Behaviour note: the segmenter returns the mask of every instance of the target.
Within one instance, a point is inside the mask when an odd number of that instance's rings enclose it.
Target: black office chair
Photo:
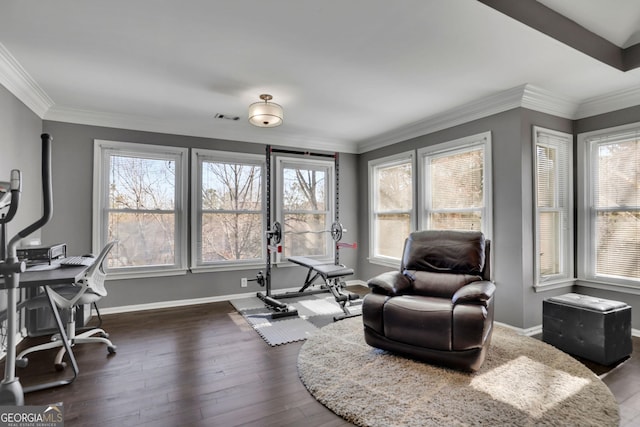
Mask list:
[[[102,343],[107,345],[108,354],[116,353],[116,346],[108,339],[108,335],[100,326],[102,322],[96,302],[108,294],[104,285],[106,276],[104,265],[107,255],[117,242],[113,241],[107,244],[102,250],[92,265],[86,272],[83,278],[73,285],[63,285],[52,287],[51,292],[52,297],[59,309],[68,311],[66,333],[70,346],[85,343]],[[16,366],[25,368],[28,364],[28,360],[25,356],[33,352],[47,349],[60,348],[54,362],[56,370],[62,371],[67,365],[62,360],[66,352],[60,334],[54,334],[49,342],[26,349],[17,356]],[[88,328],[80,333],[76,330],[75,319],[76,306],[90,304],[94,306],[100,323],[97,328]],[[27,309],[33,309],[49,307],[48,297],[43,294],[27,301]]]

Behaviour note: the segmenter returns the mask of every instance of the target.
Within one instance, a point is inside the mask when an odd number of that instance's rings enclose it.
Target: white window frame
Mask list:
[[[534,287],[540,288],[574,281],[574,250],[573,189],[573,135],[566,133],[535,126],[533,126],[533,176],[534,242],[534,256],[535,276]],[[566,186],[560,191],[556,191],[554,208],[538,208],[538,199],[537,146],[544,146],[562,152],[565,162],[564,167],[565,177],[556,176],[556,185],[564,180]],[[563,218],[564,230],[560,230],[556,237],[558,244],[557,250],[561,255],[560,260],[560,274],[541,275],[539,238],[540,226],[540,211],[551,211],[560,213]],[[562,201],[559,192],[564,194]],[[545,141],[541,141],[544,137]]]
[[[192,272],[202,272],[236,270],[240,268],[252,268],[262,266],[266,261],[266,235],[262,232],[262,255],[260,259],[246,260],[239,260],[212,262],[202,262],[199,242],[201,237],[202,223],[202,161],[210,161],[231,162],[257,166],[261,167],[262,197],[262,205],[261,209],[262,219],[261,224],[262,230],[266,230],[266,215],[264,214],[266,205],[265,197],[266,183],[266,161],[263,155],[202,149],[192,149],[191,160],[191,265]]]
[[[578,193],[577,204],[578,208],[577,247],[577,262],[578,284],[589,287],[640,294],[640,280],[600,275],[595,275],[596,253],[594,248],[596,244],[595,225],[595,212],[592,208],[594,201],[594,191],[592,179],[592,170],[594,166],[593,149],[597,142],[605,139],[609,142],[633,133],[640,135],[640,122],[579,134],[578,138],[578,152],[577,171]]]
[[[401,261],[402,253],[398,253],[396,257],[383,256],[376,253],[377,241],[376,218],[378,214],[376,210],[378,193],[377,188],[377,174],[378,170],[403,164],[409,163],[411,167],[411,183],[412,205],[408,210],[386,211],[383,213],[409,213],[410,217],[410,231],[415,231],[416,227],[415,200],[416,178],[415,151],[411,150],[393,155],[369,161],[368,164],[368,181],[369,185],[368,189],[369,199],[369,240],[368,259],[370,263],[392,267],[399,267]]]
[[[282,235],[280,245],[284,248],[287,236],[283,216],[284,208],[283,204],[284,198],[284,185],[283,172],[285,167],[311,167],[327,169],[327,174],[326,178],[327,182],[326,209],[327,215],[325,223],[325,232],[326,245],[328,252],[321,256],[307,256],[310,258],[328,262],[333,262],[335,258],[335,243],[330,234],[331,226],[335,220],[336,212],[335,200],[336,196],[336,186],[335,177],[336,173],[335,164],[335,159],[331,159],[319,157],[307,158],[275,154],[272,159],[276,166],[276,180],[271,182],[272,190],[275,185],[275,199],[277,202],[273,208],[274,212],[271,222],[279,221],[282,227]],[[287,263],[285,257],[292,256],[297,256],[301,254],[286,254],[284,255],[280,252],[275,252],[273,262],[276,264],[282,264]]]
[[[109,159],[111,155],[125,155],[159,159],[174,160],[176,165],[175,178],[175,252],[176,260],[175,264],[167,266],[146,266],[109,269],[109,279],[122,279],[144,277],[151,277],[186,274],[187,268],[187,224],[188,172],[188,149],[175,147],[103,140],[94,140],[93,209],[92,245],[94,253],[98,253],[107,242],[109,181]]]
[[[492,238],[492,186],[492,176],[491,131],[485,132],[422,148],[418,150],[418,170],[419,174],[418,185],[418,207],[420,214],[418,218],[418,229],[430,229],[429,219],[430,205],[430,185],[428,185],[429,173],[428,159],[453,154],[480,148],[484,151],[483,178],[483,206],[481,210],[481,230],[487,240]]]

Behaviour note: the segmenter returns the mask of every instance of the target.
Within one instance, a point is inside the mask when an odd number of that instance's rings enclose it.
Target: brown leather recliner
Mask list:
[[[481,232],[427,230],[410,233],[405,243],[400,271],[384,273],[368,281],[371,292],[363,300],[363,317],[365,340],[371,346],[397,353],[416,359],[468,371],[477,371],[483,363],[489,346],[493,328],[495,284],[490,281],[490,243]]]

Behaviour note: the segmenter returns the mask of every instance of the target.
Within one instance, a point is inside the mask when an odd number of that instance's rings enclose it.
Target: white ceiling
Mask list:
[[[565,16],[616,45],[623,48],[640,42],[640,0],[617,0],[613,2],[604,0],[537,0],[542,4]]]
[[[0,82],[44,119],[335,151],[361,152],[449,124],[512,103],[575,118],[640,103],[640,69],[623,72],[602,63],[475,0],[277,0],[193,1],[163,0],[55,0],[0,0]],[[637,42],[640,32],[640,0],[616,0],[614,8],[609,0],[540,0],[546,5],[623,48]],[[252,127],[246,119],[247,108],[262,93],[269,93],[286,111],[283,126],[267,129]],[[213,119],[216,113],[241,116],[239,121]]]

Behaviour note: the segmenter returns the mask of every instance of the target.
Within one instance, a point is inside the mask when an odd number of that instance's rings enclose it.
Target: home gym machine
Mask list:
[[[353,269],[344,266],[339,263],[339,248],[344,247],[356,248],[357,244],[341,244],[340,240],[347,231],[338,221],[339,215],[339,162],[337,153],[333,154],[314,153],[289,150],[274,149],[267,145],[266,150],[266,176],[267,188],[266,192],[267,214],[267,223],[270,224],[271,206],[270,192],[271,188],[271,155],[275,152],[279,153],[326,157],[334,157],[336,178],[335,184],[336,188],[335,205],[336,220],[329,230],[318,231],[317,233],[329,232],[335,244],[334,264],[305,257],[288,257],[288,261],[308,268],[305,283],[299,291],[274,295],[271,291],[271,253],[282,253],[281,239],[282,241],[283,227],[279,222],[275,221],[266,233],[267,239],[267,252],[266,273],[258,272],[256,279],[250,279],[267,288],[264,293],[259,291],[257,296],[269,306],[275,310],[274,317],[293,316],[298,314],[296,309],[277,300],[318,293],[331,292],[344,313],[343,318],[352,316],[348,308],[349,303],[359,298],[356,294],[342,292],[344,285],[343,278],[354,273]],[[322,278],[324,282],[321,289],[313,290],[308,289],[318,278]]]
[[[282,229],[280,223],[274,222],[271,227],[266,233],[267,243],[266,265],[265,272],[259,271],[256,276],[256,279],[249,279],[249,281],[256,281],[260,286],[265,287],[265,292],[258,292],[257,297],[261,299],[266,305],[274,310],[270,317],[277,318],[291,316],[297,316],[298,312],[294,307],[276,300],[271,292],[271,254],[281,252],[283,247],[280,245],[282,234]],[[271,221],[270,220],[269,208],[267,211],[267,222]],[[269,198],[269,192],[267,189],[267,205]],[[269,166],[267,166],[267,171],[269,170]]]
[[[276,300],[273,296],[271,290],[271,261],[272,253],[278,253],[282,252],[282,247],[280,244],[282,236],[282,228],[280,223],[274,222],[266,233],[267,248],[265,274],[260,271],[257,274],[256,279],[249,279],[252,281],[256,281],[260,286],[265,287],[265,292],[258,292],[257,297],[263,301],[265,305],[273,309],[272,318],[292,316],[297,316],[298,312],[294,307]],[[271,224],[271,145],[266,145],[266,220],[267,224]]]
[[[25,262],[17,259],[17,246],[21,240],[42,227],[52,218],[52,204],[51,155],[51,144],[52,138],[47,134],[42,134],[42,179],[43,201],[43,213],[41,218],[17,233],[7,244],[6,239],[6,226],[14,217],[18,209],[21,191],[21,174],[19,170],[12,170],[9,183],[0,183],[0,209],[9,205],[8,212],[0,218],[0,275],[4,280],[5,287],[7,291],[7,341],[4,378],[0,385],[0,406],[7,405],[24,406],[24,392],[19,380],[15,375],[16,353],[17,313],[16,314],[20,275],[26,268]]]

